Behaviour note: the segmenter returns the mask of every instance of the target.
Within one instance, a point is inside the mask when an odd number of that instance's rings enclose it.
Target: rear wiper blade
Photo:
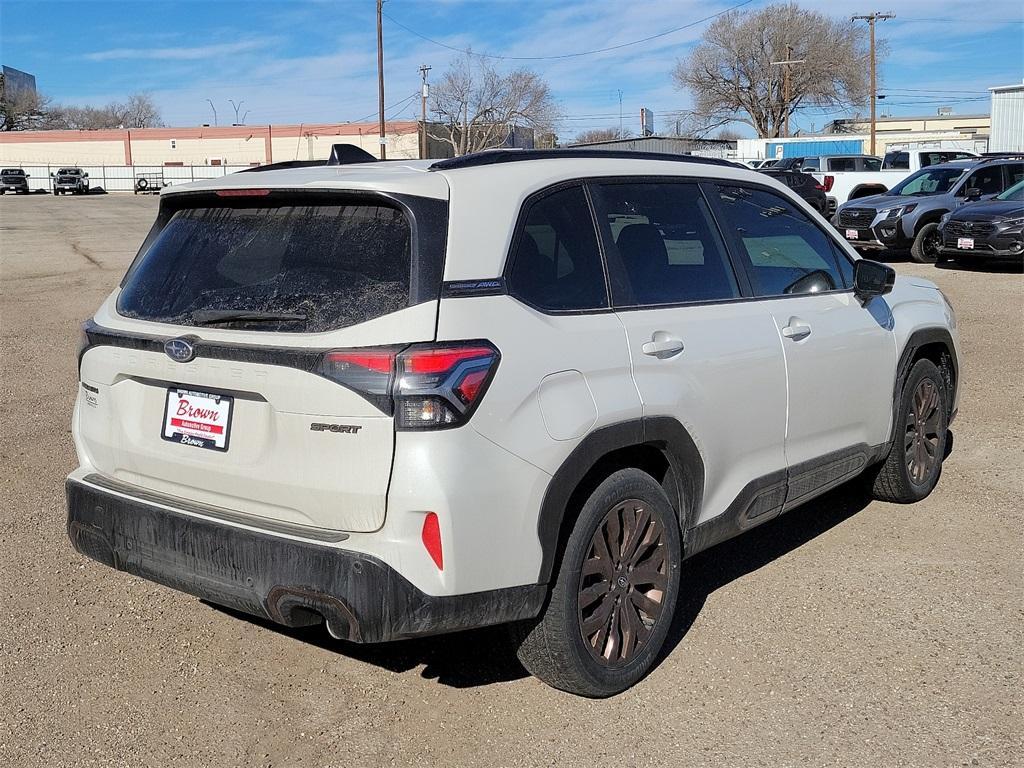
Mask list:
[[[288,321],[305,321],[307,318],[305,314],[230,310],[196,310],[191,315],[192,320],[199,324],[212,324],[224,322],[265,322]]]

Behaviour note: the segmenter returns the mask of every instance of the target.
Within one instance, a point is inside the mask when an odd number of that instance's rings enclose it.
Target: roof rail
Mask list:
[[[979,158],[976,158],[976,161],[981,163],[1002,160],[1020,160],[1024,159],[1024,154],[1015,152],[1008,152],[1006,153],[987,153]],[[963,158],[966,160],[970,160],[972,158]]]
[[[507,163],[539,160],[576,158],[652,160],[715,165],[733,167],[746,167],[724,159],[641,151],[624,150],[580,149],[557,149],[523,150],[517,149],[501,149],[487,150],[457,157],[440,160],[430,165],[428,170],[449,170]]]

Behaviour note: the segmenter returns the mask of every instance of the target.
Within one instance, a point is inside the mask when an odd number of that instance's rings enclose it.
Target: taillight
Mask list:
[[[397,362],[397,379],[395,383],[396,428],[402,430],[436,429],[457,426],[467,421],[479,403],[496,370],[499,357],[497,350],[487,342],[468,342],[451,345],[414,345],[399,354]]]
[[[823,183],[824,183],[824,192],[830,192],[834,184],[835,178],[833,175],[825,175]]]
[[[318,373],[358,393],[389,415],[393,412],[392,391],[394,379],[395,361],[400,347],[381,347],[331,351],[324,354],[319,367]]]
[[[406,347],[381,347],[331,351],[324,354],[317,371],[321,375],[357,392],[386,413],[395,415],[397,430],[424,430],[454,427],[465,423],[479,403],[494,374],[500,355],[489,342],[472,341],[441,344],[416,344]]]

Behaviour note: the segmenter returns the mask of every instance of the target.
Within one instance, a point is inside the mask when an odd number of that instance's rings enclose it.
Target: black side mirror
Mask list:
[[[982,193],[980,189],[976,188],[968,188],[965,193],[967,201],[977,201],[981,199]]]
[[[860,258],[855,264],[854,273],[854,291],[856,296],[864,301],[876,296],[880,296],[888,293],[892,290],[896,277],[896,270],[885,264]]]

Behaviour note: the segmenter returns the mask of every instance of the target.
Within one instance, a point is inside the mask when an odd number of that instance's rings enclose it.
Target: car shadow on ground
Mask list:
[[[1000,273],[1015,274],[1024,273],[1024,258],[1018,261],[1006,260],[990,260],[980,259],[972,261],[959,261],[955,260],[935,264],[936,269],[944,270],[996,274]]]
[[[812,540],[862,510],[871,501],[864,482],[857,479],[747,533],[699,554],[682,563],[681,594],[672,626],[658,664],[679,645],[701,611],[709,595],[736,579],[757,570]],[[469,688],[516,680],[529,675],[517,660],[509,627],[495,627],[373,645],[363,645],[331,638],[323,625],[300,628],[291,628],[207,603],[218,610],[311,645],[398,673],[407,672],[421,666],[421,676],[455,688]]]

